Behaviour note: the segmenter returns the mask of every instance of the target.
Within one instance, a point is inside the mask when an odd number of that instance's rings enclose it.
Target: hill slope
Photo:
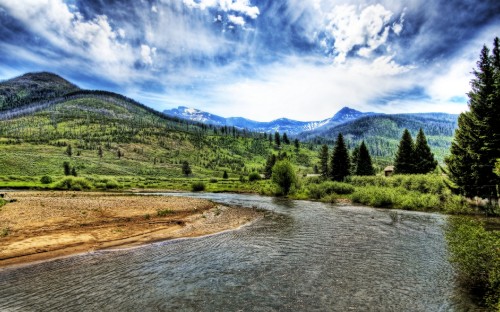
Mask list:
[[[51,73],[43,72],[39,73],[28,73],[23,75],[0,83],[0,111],[10,110],[8,109],[18,108],[31,103],[39,101],[47,101],[64,95],[73,92],[80,90],[77,86],[71,83],[59,76]]]
[[[305,132],[300,134],[299,138],[316,142],[331,144],[341,132],[350,146],[358,145],[364,139],[372,155],[392,159],[397,149],[403,130],[406,128],[410,131],[414,139],[419,129],[422,128],[426,134],[429,144],[437,159],[441,162],[448,152],[457,124],[458,115],[439,113],[422,113],[418,114],[397,114],[393,115],[379,114],[364,117],[320,131]]]
[[[78,174],[92,175],[182,177],[182,161],[189,161],[195,175],[201,177],[221,176],[224,170],[228,171],[232,177],[246,174],[262,168],[266,158],[273,150],[272,145],[265,136],[231,128],[210,126],[170,117],[125,97],[111,92],[80,90],[43,102],[29,102],[24,106],[0,112],[0,176],[21,175],[25,176],[56,175],[63,175],[63,162],[68,161]],[[70,156],[67,152],[70,145],[72,151]],[[64,82],[62,89],[69,84]],[[313,154],[309,150],[302,152]],[[292,150],[291,146],[284,149]]]

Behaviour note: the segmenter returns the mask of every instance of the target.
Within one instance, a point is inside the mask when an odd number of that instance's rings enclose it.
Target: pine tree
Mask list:
[[[63,161],[64,174],[67,176],[71,174],[71,168],[69,162],[65,161],[64,163]]]
[[[228,174],[226,170],[224,170],[222,178],[224,179],[228,179],[229,178]]]
[[[329,175],[329,165],[328,167],[329,152],[328,147],[325,143],[321,148],[319,155],[320,164],[319,171],[319,172],[322,177],[327,178]]]
[[[71,144],[69,144],[66,149],[66,153],[70,158],[72,155],[72,148]]]
[[[350,173],[350,159],[348,151],[341,133],[339,133],[333,152],[330,165],[330,176],[333,180],[338,181],[343,181]]]
[[[286,133],[284,133],[282,139],[283,143],[288,145],[289,143],[290,145],[290,142]]]
[[[363,140],[361,144],[359,147],[359,152],[356,167],[356,175],[365,176],[373,175],[375,174],[374,169],[372,163],[371,157],[367,148]]]
[[[274,137],[276,146],[279,147],[280,147],[281,143],[280,135],[279,132],[275,132],[275,136]]]
[[[397,151],[394,163],[394,174],[411,174],[415,173],[415,168],[414,145],[413,140],[409,131],[405,129],[399,144],[398,151]]]
[[[294,142],[295,149],[298,151],[300,148],[300,143],[298,139],[295,139]]]
[[[192,171],[188,162],[186,161],[185,160],[182,164],[182,173],[187,176],[191,174],[192,172]]]
[[[414,153],[415,157],[415,169],[414,173],[421,174],[426,174],[434,171],[437,165],[437,161],[435,161],[433,153],[428,145],[427,140],[423,131],[421,127],[420,129],[415,142],[415,149]]]
[[[264,175],[266,179],[270,179],[272,175],[272,169],[275,164],[277,159],[276,156],[277,155],[271,154],[267,159],[264,171]]]
[[[360,146],[356,146],[351,153],[351,172],[354,174],[356,174],[357,165],[358,161],[359,153]]]
[[[76,177],[77,176],[77,172],[75,167],[73,167],[71,171],[71,175],[75,176]]]
[[[468,94],[470,111],[463,113],[459,116],[459,122],[451,148],[451,155],[445,160],[448,167],[449,177],[456,187],[457,192],[468,197],[477,196],[490,199],[490,203],[498,200],[498,187],[500,180],[498,176],[493,173],[496,160],[500,157],[500,126],[498,122],[500,115],[500,55],[499,40],[495,37],[493,52],[491,56],[487,47],[483,46],[471,84],[472,89]]]
[[[103,156],[103,151],[101,146],[99,146],[98,149],[98,154],[99,158],[102,158]]]

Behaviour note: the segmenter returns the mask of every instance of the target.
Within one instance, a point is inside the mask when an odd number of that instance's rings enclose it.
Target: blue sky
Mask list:
[[[491,46],[494,36],[500,36],[500,1],[413,0],[409,1],[263,0],[141,0],[132,1],[104,0],[0,0],[0,80],[8,79],[30,71],[49,71],[59,74],[84,88],[110,90],[127,95],[159,110],[184,105],[224,116],[241,116],[262,121],[283,117],[301,120],[318,120],[330,117],[344,105],[360,110],[391,113],[436,111],[457,113],[467,109],[466,98],[472,71],[483,43]]]

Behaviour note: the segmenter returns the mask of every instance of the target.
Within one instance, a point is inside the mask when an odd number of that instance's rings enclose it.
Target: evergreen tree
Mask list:
[[[66,149],[66,153],[70,158],[72,155],[72,148],[71,144],[69,144]]]
[[[275,164],[277,159],[275,155],[273,154],[271,154],[267,159],[264,171],[264,175],[266,179],[270,179],[272,175],[272,169]]]
[[[495,37],[493,52],[491,56],[487,47],[483,46],[477,66],[473,73],[475,77],[471,81],[471,90],[468,94],[470,111],[462,113],[459,117],[459,122],[451,148],[451,155],[445,160],[448,167],[449,177],[459,193],[468,197],[477,196],[490,199],[490,202],[498,200],[498,187],[500,180],[498,176],[494,174],[494,164],[500,156],[500,126],[498,122],[500,115],[500,57],[499,40]]]
[[[394,174],[411,174],[415,173],[415,168],[414,145],[413,140],[409,131],[405,129],[399,144],[394,163]]]
[[[329,153],[328,147],[325,143],[321,148],[319,155],[320,164],[319,169],[319,173],[320,173],[322,177],[327,178],[329,175],[329,169],[328,165]]]
[[[192,171],[188,162],[189,161],[184,161],[182,164],[182,173],[186,176],[190,175],[192,172]]]
[[[360,146],[356,146],[351,153],[351,172],[354,174],[356,174],[357,166],[358,161],[359,153]]]
[[[76,178],[77,174],[76,169],[74,166],[71,171],[71,175],[75,176]]]
[[[295,139],[294,142],[295,149],[298,150],[300,149],[300,143],[298,139]]]
[[[290,144],[290,142],[286,133],[284,133],[283,136],[282,140],[284,144],[288,144],[286,145]]]
[[[428,145],[427,140],[423,131],[421,127],[420,129],[415,142],[415,150],[414,154],[415,156],[415,169],[414,173],[422,174],[426,174],[434,171],[437,165],[437,161],[435,161],[434,156],[430,149]]]
[[[275,139],[275,143],[277,147],[280,147],[281,143],[280,135],[279,132],[275,132],[274,139]]]
[[[357,162],[356,167],[356,175],[365,176],[373,175],[375,174],[374,169],[372,163],[371,157],[367,148],[363,140],[360,146],[359,145],[359,150]]]
[[[103,156],[103,151],[101,146],[99,146],[98,149],[98,154],[99,158],[102,158]]]
[[[339,133],[333,152],[330,165],[330,176],[333,180],[338,181],[343,181],[350,173],[350,159],[348,151],[341,133]]]
[[[71,174],[71,168],[69,162],[65,161],[64,163],[63,161],[64,174],[67,176]]]
[[[222,179],[223,178],[224,179],[228,179],[229,178],[228,174],[226,170],[224,170],[223,175]]]

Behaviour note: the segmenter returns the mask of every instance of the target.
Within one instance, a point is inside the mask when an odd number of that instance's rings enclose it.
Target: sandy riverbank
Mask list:
[[[206,200],[176,197],[131,195],[119,193],[53,192],[33,192],[7,192],[7,198],[17,200],[0,208],[0,267],[39,261],[102,249],[131,247],[150,242],[183,237],[195,237],[237,228],[258,218],[262,214],[253,209],[221,206]]]

